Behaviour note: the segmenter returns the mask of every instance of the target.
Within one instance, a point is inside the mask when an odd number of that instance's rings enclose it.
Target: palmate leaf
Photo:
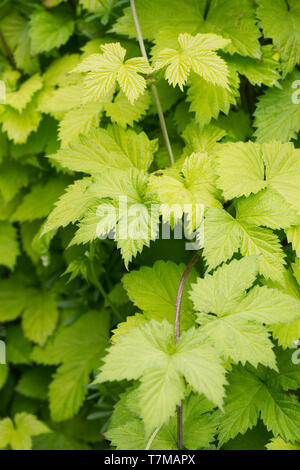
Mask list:
[[[235,197],[248,196],[252,193],[256,193],[267,187],[271,188],[281,195],[284,199],[298,211],[300,200],[300,190],[299,179],[300,173],[299,152],[292,143],[281,144],[280,142],[276,142],[261,145],[250,142],[246,143],[226,143],[218,152],[217,172],[219,176],[217,183],[222,190],[226,199],[231,199]]]
[[[101,44],[102,54],[93,54],[84,59],[83,62],[74,69],[75,72],[88,72],[84,82],[86,94],[89,100],[94,100],[106,96],[114,90],[117,82],[124,93],[127,97],[131,104],[141,95],[143,94],[146,87],[146,79],[139,73],[146,74],[151,73],[151,68],[147,60],[142,57],[132,58],[125,61],[126,50],[118,43]]]
[[[10,418],[5,418],[0,421],[0,449],[6,449],[8,445],[14,450],[31,450],[32,446],[32,437],[37,435],[51,432],[49,428],[44,423],[40,421],[34,415],[24,412],[15,414],[14,419],[14,424]]]
[[[71,9],[65,6],[60,6],[56,10],[48,11],[38,11],[32,14],[30,24],[30,28],[31,50],[33,54],[38,54],[43,52],[47,52],[53,49],[61,46],[66,43],[73,33],[75,25]]]
[[[242,299],[245,295],[246,291],[251,287],[255,280],[258,273],[258,268],[257,257],[252,256],[243,258],[239,261],[235,260],[228,265],[225,264],[215,271],[213,275],[206,275],[203,280],[198,279],[197,283],[192,286],[191,293],[191,298],[198,312],[208,313],[212,312],[221,317],[230,313]],[[201,290],[201,285],[206,288]]]
[[[209,207],[221,207],[221,203],[219,200],[220,195],[215,186],[216,177],[215,174],[215,161],[206,153],[193,153],[190,157],[186,158],[179,167],[178,171],[166,175],[152,174],[149,180],[149,190],[158,196],[160,204],[160,210],[164,221],[173,225],[182,218],[183,214],[187,215],[189,224],[188,229],[190,233],[199,226],[203,218],[203,212],[204,206]],[[179,169],[182,169],[180,174]]]
[[[204,341],[201,335],[193,328],[183,333],[176,348],[173,344],[174,340],[173,327],[165,319],[162,323],[152,320],[138,327],[121,337],[115,345],[109,349],[100,373],[96,379],[95,383],[101,383],[107,381],[127,379],[142,379],[139,388],[139,403],[145,427],[147,433],[164,423],[175,413],[176,407],[185,396],[185,385],[183,376],[196,392],[203,393],[207,398],[218,406],[222,406],[223,394],[223,388],[225,381],[225,371],[221,366],[217,355],[209,344]],[[139,353],[143,349],[143,356]]]
[[[280,88],[267,89],[264,93],[258,97],[258,102],[256,107],[254,125],[257,128],[255,134],[257,141],[261,143],[275,141],[287,142],[296,138],[300,127],[299,87],[298,82],[300,79],[300,72],[296,70],[285,78],[280,84]]]
[[[143,267],[138,271],[133,271],[123,277],[123,285],[130,299],[139,309],[143,311],[147,319],[154,319],[158,320],[167,319],[169,323],[173,323],[174,317],[177,288],[184,270],[184,266],[169,262],[157,261],[152,268],[147,267]],[[194,316],[191,303],[188,298],[187,291],[190,285],[196,278],[194,270],[190,274],[185,286],[182,299],[181,310],[181,325],[183,329],[193,326],[194,322]],[[133,318],[129,317],[128,321]]]
[[[108,168],[99,176],[95,178],[94,182],[89,189],[90,193],[94,195],[95,202],[86,215],[80,223],[79,228],[71,244],[85,243],[96,239],[97,237],[104,238],[114,229],[114,238],[117,242],[117,246],[121,251],[126,267],[128,267],[129,262],[142,250],[144,246],[149,246],[151,240],[155,240],[157,236],[159,223],[159,210],[157,202],[153,199],[153,195],[147,193],[147,178],[145,172],[136,170],[136,168],[132,167],[126,170],[122,170],[115,168]],[[106,202],[108,197],[111,202]],[[105,202],[100,200],[105,198]]]
[[[300,46],[300,36],[299,32],[300,24],[300,11],[298,2],[295,0],[289,0],[288,4],[283,0],[278,0],[274,2],[270,0],[259,0],[257,12],[265,37],[273,40],[274,45],[278,50],[281,57],[284,75],[292,71],[299,62]]]
[[[260,272],[267,278],[282,281],[284,258],[278,237],[268,229],[260,227],[260,225],[277,229],[284,228],[298,223],[298,183],[296,183],[297,167],[297,152],[291,144],[269,144],[262,146],[250,142],[246,143],[231,143],[225,144],[217,150],[218,155],[217,172],[219,176],[217,184],[223,191],[225,198],[230,199],[244,195],[249,197],[240,199],[235,202],[236,210],[236,218],[221,210],[211,208],[206,211],[204,256],[207,260],[210,269],[232,257],[239,249],[243,255],[260,254]],[[219,223],[225,224],[226,230],[218,231]],[[282,207],[285,207],[286,218],[284,221],[281,214]],[[242,187],[240,180],[244,183]]]
[[[84,386],[90,381],[89,377],[92,370],[99,367],[101,359],[108,341],[108,323],[109,319],[106,312],[99,313],[94,310],[83,315],[71,325],[60,328],[55,336],[49,340],[44,348],[36,347],[32,353],[32,359],[39,364],[52,365],[60,365],[54,375],[49,389],[50,407],[52,418],[56,421],[63,421],[69,419],[77,413],[83,402],[88,390]]]
[[[229,72],[225,61],[218,56],[215,51],[228,45],[230,41],[213,34],[199,34],[195,36],[186,33],[178,35],[178,41],[179,45],[178,49],[163,49],[153,58],[155,71],[166,67],[165,76],[169,83],[174,86],[179,85],[181,91],[186,83],[191,71],[199,75],[206,81],[210,82],[223,88],[228,89],[228,80]]]
[[[202,333],[208,337],[214,344],[218,352],[223,355],[225,360],[229,360],[245,364],[247,361],[256,366],[260,363],[272,368],[276,368],[275,356],[272,350],[272,343],[269,337],[270,335],[263,326],[255,324],[251,324],[242,318],[234,318],[233,316],[223,318],[216,320],[212,320],[202,327]]]
[[[93,129],[86,135],[80,135],[78,139],[70,144],[67,148],[61,149],[55,154],[49,157],[62,165],[74,171],[78,171],[90,174],[96,174],[100,173],[106,168],[120,168],[125,169],[129,167],[135,167],[139,169],[148,169],[152,161],[154,154],[157,149],[157,140],[150,140],[144,132],[138,134],[131,130],[126,130],[115,127],[109,127],[107,130],[103,129]]]
[[[240,366],[235,367],[229,378],[229,384],[227,396],[225,401],[224,414],[221,421],[219,440],[220,446],[239,433],[243,434],[249,429],[255,426],[260,416],[267,428],[273,432],[274,436],[280,436],[286,441],[294,442],[300,439],[299,429],[300,413],[300,406],[295,396],[285,394],[284,389],[273,380],[281,380],[281,375],[285,375],[284,366],[281,370],[281,365],[279,360],[279,372],[274,371],[270,372],[269,369],[261,368],[257,371],[252,368],[243,368]],[[299,365],[292,365],[295,372],[299,369]]]
[[[246,294],[246,289],[250,288],[254,281],[258,271],[258,265],[256,257],[246,257],[238,261],[234,260],[228,265],[224,265],[211,275],[206,275],[204,279],[198,279],[197,283],[191,288],[191,298],[198,313],[198,323],[203,325],[200,330],[212,340],[219,351],[226,359],[230,358],[243,364],[247,361],[255,366],[260,362],[272,368],[276,368],[275,357],[272,351],[273,346],[263,325],[269,325],[279,323],[288,323],[300,317],[300,301],[275,289],[270,289],[266,287],[255,287]]]
[[[233,254],[239,251],[245,256],[258,255],[259,270],[263,276],[280,282],[283,280],[284,268],[284,254],[281,248],[279,238],[269,229],[246,223],[245,221],[233,218],[231,215],[222,209],[212,208],[208,208],[205,213],[204,230],[204,256],[207,262],[209,271],[221,263],[231,258]],[[219,230],[220,224],[225,228],[221,231]]]

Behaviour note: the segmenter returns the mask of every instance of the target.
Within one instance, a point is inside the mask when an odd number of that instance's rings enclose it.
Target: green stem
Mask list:
[[[151,87],[158,115],[163,136],[169,157],[170,163],[173,164],[174,162],[174,157],[172,149],[164,116],[156,85],[152,85]],[[147,54],[143,37],[137,13],[135,4],[135,0],[130,0],[133,18],[135,25],[139,43],[142,55],[147,61],[149,63],[148,55]]]
[[[145,450],[149,450],[154,440],[162,427],[162,425],[158,426],[160,427],[157,427],[151,436],[148,442]]]

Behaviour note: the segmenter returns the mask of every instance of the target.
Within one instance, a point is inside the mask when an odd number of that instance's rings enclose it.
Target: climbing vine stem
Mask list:
[[[174,162],[174,157],[172,149],[164,116],[156,85],[152,84],[151,87],[153,96],[157,110],[158,115],[163,136],[167,150],[170,162],[172,165]],[[135,0],[130,0],[131,8],[132,13],[135,25],[141,52],[144,58],[149,62],[148,56],[145,47],[145,45],[140,25],[135,4]]]
[[[188,276],[193,267],[199,259],[199,255],[195,254],[187,266],[181,278],[177,293],[175,307],[175,346],[178,343],[180,335],[180,319],[182,298],[184,286]],[[178,449],[181,450],[183,449],[183,423],[182,402],[177,408],[177,441]]]

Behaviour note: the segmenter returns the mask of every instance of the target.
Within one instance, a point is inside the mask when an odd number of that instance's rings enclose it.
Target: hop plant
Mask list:
[[[97,99],[109,95],[110,92],[114,91],[117,82],[131,103],[132,104],[143,93],[146,87],[146,80],[141,74],[150,74],[152,70],[148,62],[145,58],[141,57],[132,58],[125,61],[126,51],[119,43],[109,43],[101,46],[103,54],[92,54],[73,70],[76,72],[88,72],[84,82],[87,96],[91,99]]]
[[[299,352],[300,322],[300,128],[299,86],[300,78],[300,9],[298,0],[43,0],[36,9],[34,2],[0,1],[0,84],[5,95],[0,103],[0,349],[0,389],[0,449],[83,450],[95,449],[140,450],[265,449],[300,450],[300,375]]]
[[[224,88],[228,88],[228,78],[229,72],[226,63],[215,51],[223,48],[229,44],[230,40],[226,39],[214,34],[198,34],[195,36],[185,33],[178,36],[179,47],[175,49],[167,48],[160,51],[154,58],[154,70],[159,70],[166,67],[165,76],[169,83],[174,86],[178,85],[182,91],[186,83],[191,72],[192,71],[214,85],[219,85]]]

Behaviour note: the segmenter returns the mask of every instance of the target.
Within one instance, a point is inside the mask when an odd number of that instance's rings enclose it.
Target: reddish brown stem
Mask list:
[[[183,291],[186,280],[191,270],[196,263],[199,259],[199,255],[197,254],[196,254],[189,263],[186,268],[181,278],[177,293],[175,308],[175,345],[177,344],[180,336],[180,319],[181,307]]]
[[[191,270],[196,263],[199,259],[199,255],[197,253],[189,263],[184,272],[181,278],[177,293],[175,308],[175,346],[178,343],[180,335],[180,319],[182,298],[184,286],[188,276]],[[181,405],[177,407],[177,440],[178,450],[183,450],[183,415],[182,402]]]

